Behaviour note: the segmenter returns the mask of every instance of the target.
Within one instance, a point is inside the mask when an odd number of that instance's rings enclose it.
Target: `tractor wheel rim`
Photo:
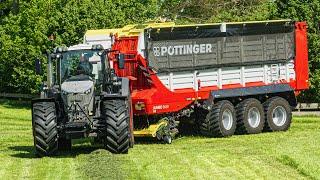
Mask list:
[[[231,110],[227,109],[223,112],[222,117],[222,122],[223,126],[226,130],[230,130],[232,128],[233,122],[233,116]]]
[[[285,123],[287,119],[287,114],[285,108],[281,106],[277,106],[273,111],[272,116],[273,123],[277,126],[283,126]]]
[[[253,128],[257,128],[259,126],[261,119],[260,111],[257,109],[259,108],[253,107],[249,109],[248,114],[248,121],[249,125]]]

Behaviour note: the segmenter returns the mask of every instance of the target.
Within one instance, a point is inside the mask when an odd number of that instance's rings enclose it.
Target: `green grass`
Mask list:
[[[274,133],[265,133],[257,135],[250,135],[234,136],[230,138],[211,138],[184,136],[177,139],[171,145],[161,144],[154,141],[139,141],[127,155],[113,155],[99,146],[91,146],[90,140],[75,141],[71,152],[59,153],[56,157],[46,158],[36,158],[33,147],[30,109],[15,103],[1,101],[0,106],[0,179],[231,179],[320,179],[320,117],[295,117],[291,128],[288,132]]]

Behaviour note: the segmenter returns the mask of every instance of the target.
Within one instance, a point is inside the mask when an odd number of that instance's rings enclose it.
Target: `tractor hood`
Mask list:
[[[92,112],[94,99],[94,83],[93,81],[88,79],[84,79],[80,80],[79,78],[75,77],[67,80],[68,81],[63,82],[61,86],[62,96],[61,96],[64,102],[65,113],[66,112],[67,112],[69,121],[87,121],[87,117],[89,116],[90,112]]]
[[[93,81],[89,80],[84,80],[86,81],[67,81],[63,83],[62,82],[61,89],[63,93],[72,94],[72,93],[79,94],[86,93],[86,94],[90,92],[90,91],[94,85]]]

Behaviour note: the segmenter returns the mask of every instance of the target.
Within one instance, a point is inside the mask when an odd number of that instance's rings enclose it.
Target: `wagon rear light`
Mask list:
[[[135,110],[139,111],[144,110],[145,110],[145,103],[143,102],[137,102],[135,105]]]

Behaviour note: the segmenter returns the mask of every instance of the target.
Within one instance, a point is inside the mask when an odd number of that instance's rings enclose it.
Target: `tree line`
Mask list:
[[[38,0],[0,0],[0,92],[23,93],[30,93],[34,94],[38,92],[42,81],[46,77],[37,75],[34,73],[34,60],[38,58],[45,62],[47,50],[55,46],[64,44],[68,46],[74,44],[82,42],[83,34],[89,29],[114,28],[123,26],[127,24],[162,21],[174,21],[179,24],[218,22],[243,21],[280,19],[290,19],[308,22],[309,54],[311,89],[302,94],[299,98],[303,101],[320,101],[320,54],[319,21],[320,15],[320,0],[278,0],[276,1],[264,0],[146,0]],[[52,35],[56,38],[51,42],[48,37]]]

